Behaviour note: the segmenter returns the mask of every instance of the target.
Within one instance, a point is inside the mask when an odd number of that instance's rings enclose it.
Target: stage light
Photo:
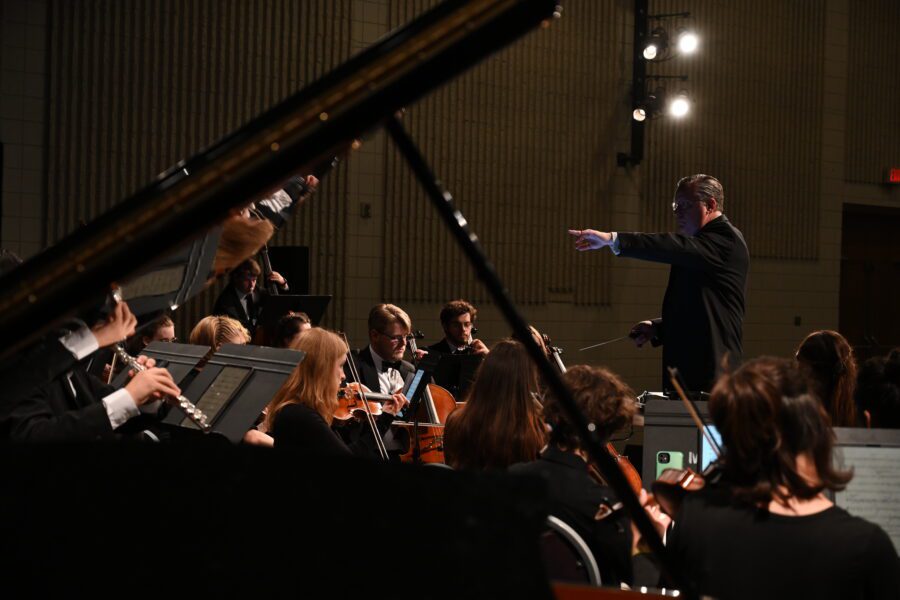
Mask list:
[[[694,32],[681,28],[678,33],[677,40],[677,46],[680,53],[686,55],[694,53],[696,51],[699,44],[699,38]]]
[[[642,122],[646,119],[647,115],[645,109],[640,107],[634,109],[632,114],[635,121]]]
[[[646,60],[653,60],[662,56],[668,47],[668,35],[665,28],[657,27],[644,40],[642,54]]]
[[[690,102],[686,92],[682,91],[674,97],[669,105],[669,114],[676,118],[681,118],[687,115],[690,110]]]

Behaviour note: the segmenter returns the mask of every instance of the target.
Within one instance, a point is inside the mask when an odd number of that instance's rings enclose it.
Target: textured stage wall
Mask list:
[[[494,57],[406,111],[405,122],[462,209],[527,316],[569,352],[565,361],[603,363],[623,373],[634,388],[657,389],[659,351],[619,345],[581,356],[572,349],[624,334],[635,320],[658,316],[667,268],[614,258],[606,253],[576,254],[564,230],[570,226],[621,230],[670,230],[670,198],[677,178],[695,171],[713,173],[726,184],[726,213],[745,234],[753,256],[745,333],[747,355],[788,353],[809,329],[837,326],[841,212],[846,180],[873,184],[880,177],[871,165],[900,160],[898,48],[889,35],[860,34],[885,28],[899,9],[889,0],[855,2],[851,13],[848,0],[651,1],[651,13],[690,10],[703,41],[698,55],[651,67],[653,75],[688,74],[685,85],[695,103],[693,115],[681,122],[654,120],[647,128],[645,162],[631,171],[616,167],[615,153],[628,150],[633,3],[623,0],[567,0],[563,18]],[[46,91],[42,243],[50,244],[109,207],[178,160],[198,150],[436,3],[417,0],[112,1],[50,1],[46,7]],[[365,317],[371,304],[389,300],[407,308],[430,340],[441,337],[436,315],[442,302],[462,295],[481,305],[480,335],[491,342],[509,333],[397,154],[381,133],[375,133],[324,182],[320,193],[276,239],[275,244],[311,246],[311,292],[335,294],[326,325],[347,330],[354,344],[365,344]],[[214,290],[177,315],[182,333],[211,307]],[[854,202],[875,196],[875,186],[856,188]]]

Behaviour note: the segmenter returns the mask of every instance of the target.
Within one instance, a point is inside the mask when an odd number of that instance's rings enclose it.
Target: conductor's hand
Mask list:
[[[392,395],[391,399],[383,403],[382,408],[383,412],[396,416],[401,410],[410,403],[402,393],[397,392]]]
[[[152,367],[137,373],[125,387],[138,407],[167,396],[176,398],[181,392],[168,371],[163,368]]]
[[[579,230],[575,230],[569,229],[568,233],[575,238],[575,249],[579,251],[583,251],[599,249],[613,244],[613,240],[611,232],[603,232],[591,229]]]
[[[476,355],[483,356],[489,354],[489,349],[482,341],[478,339],[474,339],[470,345],[471,350],[471,354]]]
[[[126,303],[123,301],[118,303],[109,317],[106,321],[94,327],[92,331],[98,343],[101,348],[123,341],[128,337],[134,334],[137,321],[136,317],[132,314]]]
[[[629,334],[629,335],[634,341],[636,346],[640,348],[641,347],[655,337],[656,333],[655,328],[651,321],[642,321],[633,326]]]

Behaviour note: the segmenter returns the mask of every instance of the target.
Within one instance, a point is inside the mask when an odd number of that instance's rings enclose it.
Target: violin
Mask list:
[[[381,403],[391,399],[390,395],[367,392],[360,392],[360,384],[353,382],[345,382],[338,392],[338,407],[334,414],[333,418],[340,421],[347,421],[352,418],[360,419],[365,418],[366,409],[362,403],[367,402],[368,410],[373,416],[379,416],[383,413]]]
[[[708,481],[719,477],[721,453],[717,443],[709,435],[696,408],[688,398],[680,382],[678,371],[670,366],[669,373],[673,386],[684,404],[696,426],[708,440],[717,458],[701,475],[690,469],[665,469],[657,480],[652,484],[653,500],[663,512],[674,518],[685,495],[703,489]]]

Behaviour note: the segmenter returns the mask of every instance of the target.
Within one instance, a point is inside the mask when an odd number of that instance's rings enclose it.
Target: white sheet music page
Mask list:
[[[857,447],[845,446],[836,448],[837,465],[854,468],[854,476],[846,490],[835,494],[835,503],[853,515],[863,518],[882,527],[890,537],[896,549],[900,549],[900,481],[900,448],[882,447]]]

